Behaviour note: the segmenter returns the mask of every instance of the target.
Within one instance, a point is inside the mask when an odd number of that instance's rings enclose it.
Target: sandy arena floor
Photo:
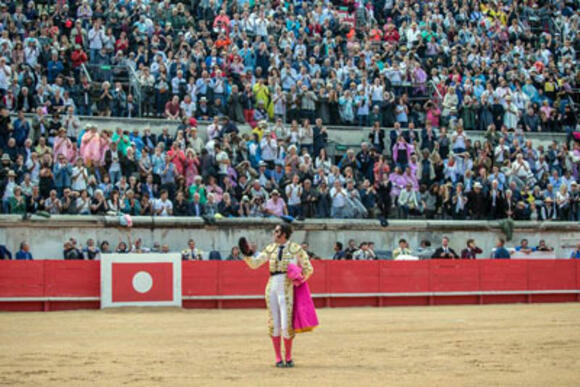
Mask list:
[[[571,386],[580,384],[580,304],[546,304],[536,305],[330,309],[318,310],[322,326],[316,332],[299,335],[294,346],[295,369],[274,369],[270,342],[266,335],[265,310],[129,310],[34,313],[0,313],[0,385],[27,386],[204,386],[255,385],[268,386],[388,386],[392,385],[425,386],[500,386],[510,385],[533,386]]]

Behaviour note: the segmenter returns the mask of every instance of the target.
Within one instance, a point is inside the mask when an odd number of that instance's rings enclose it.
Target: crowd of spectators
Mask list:
[[[83,0],[0,4],[0,93],[3,105],[0,114],[0,174],[3,214],[114,214],[211,217],[288,216],[295,218],[380,218],[417,216],[461,219],[580,220],[580,145],[574,141],[578,113],[573,98],[580,76],[577,64],[578,3],[567,1],[548,2],[484,1],[409,3],[394,1],[235,1],[207,0],[178,3],[168,1],[95,1]],[[144,117],[163,117],[180,122],[176,133],[82,127],[78,116],[94,114],[134,117],[141,112]],[[327,156],[329,124],[356,124],[368,139],[358,152],[349,149],[340,160]],[[566,132],[567,141],[535,147],[525,134],[540,131]],[[139,101],[119,78],[117,64],[132,68],[140,84]],[[465,130],[485,131],[485,141],[471,141]],[[198,135],[198,121],[208,121],[206,136]],[[238,124],[251,125],[252,132],[240,134]]]
[[[470,238],[466,241],[465,248],[458,253],[449,246],[449,237],[443,237],[440,246],[436,248],[432,247],[430,241],[422,240],[419,246],[414,248],[410,246],[406,239],[402,238],[398,241],[398,246],[390,250],[377,250],[374,242],[364,241],[357,243],[354,239],[350,239],[346,246],[337,241],[333,247],[334,252],[333,256],[326,259],[339,260],[372,260],[383,259],[406,260],[429,259],[475,259],[480,258],[509,259],[511,255],[518,252],[527,255],[537,252],[553,252],[554,248],[548,246],[544,240],[540,240],[536,246],[530,246],[528,239],[522,239],[519,245],[507,249],[505,239],[499,238],[495,248],[484,254],[483,250],[477,246],[476,241]],[[115,248],[106,239],[97,244],[93,238],[88,239],[85,246],[79,244],[75,238],[70,238],[63,244],[62,258],[66,260],[99,260],[102,254],[118,253],[116,254],[165,253],[177,252],[171,250],[168,244],[155,241],[151,247],[146,246],[142,238],[137,238],[133,241],[130,235],[125,242],[121,237]],[[183,261],[219,260],[234,261],[242,260],[243,256],[238,246],[233,246],[228,252],[216,250],[205,252],[197,246],[194,239],[189,239],[184,249],[180,253]],[[14,257],[17,260],[33,260],[29,244],[23,241]],[[11,252],[5,245],[0,245],[0,260],[9,260],[14,258]],[[580,259],[580,241],[566,258]],[[312,260],[322,258],[310,250],[308,243],[300,244]]]
[[[549,1],[439,1],[412,4],[393,0],[274,1],[224,0],[159,1],[89,0],[9,2],[0,6],[1,35],[0,90],[4,104],[11,110],[62,112],[70,105],[81,115],[102,115],[208,119],[219,114],[229,114],[233,121],[254,124],[265,118],[312,119],[317,111],[324,123],[367,126],[378,120],[384,126],[429,120],[434,123],[463,117],[466,129],[486,129],[491,122],[514,128],[530,107],[533,114],[524,122],[527,130],[561,130],[570,123],[562,121],[572,90],[578,86],[577,56],[579,15],[577,2],[569,0]],[[412,97],[431,95],[437,89],[438,104],[420,104]],[[133,77],[140,86],[130,88],[126,77]]]

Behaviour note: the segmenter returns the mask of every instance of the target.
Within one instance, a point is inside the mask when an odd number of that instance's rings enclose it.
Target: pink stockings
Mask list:
[[[282,361],[281,348],[281,339],[280,335],[275,337],[271,337],[274,349],[276,360],[277,363]],[[292,347],[293,339],[288,339],[284,338],[285,358],[286,362],[292,360]]]
[[[293,340],[292,338],[288,339],[284,338],[285,356],[286,363],[287,361],[288,363],[291,359],[292,361],[292,346]]]
[[[282,361],[281,350],[281,338],[280,336],[276,336],[276,337],[273,336],[271,337],[274,349],[276,359],[276,363],[278,363]]]

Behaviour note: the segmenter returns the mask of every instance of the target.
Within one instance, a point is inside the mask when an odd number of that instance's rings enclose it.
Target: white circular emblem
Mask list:
[[[140,293],[146,293],[151,290],[153,283],[153,279],[149,273],[145,271],[140,271],[135,274],[132,280],[132,284],[135,290]]]

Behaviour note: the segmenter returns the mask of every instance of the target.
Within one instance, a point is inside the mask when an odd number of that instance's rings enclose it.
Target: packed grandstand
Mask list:
[[[428,2],[378,1],[152,1],[58,1],[8,2],[0,6],[0,92],[2,96],[0,126],[2,214],[119,214],[161,216],[335,218],[368,218],[419,217],[449,219],[580,220],[580,136],[577,132],[580,72],[578,66],[578,1],[434,1]],[[156,132],[118,128],[114,121],[86,125],[87,116],[117,116],[128,129],[132,118],[162,119],[178,123],[177,129]],[[352,126],[366,140],[358,147],[329,155],[329,133],[337,126]],[[543,145],[531,140],[538,132],[563,133],[562,140]],[[473,140],[471,131],[480,131],[482,140]]]

